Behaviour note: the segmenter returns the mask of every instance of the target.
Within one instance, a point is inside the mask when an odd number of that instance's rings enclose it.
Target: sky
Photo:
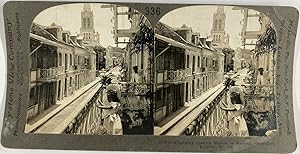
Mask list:
[[[185,7],[174,10],[164,16],[159,20],[172,27],[180,27],[184,24],[189,27],[192,27],[193,32],[200,32],[200,35],[205,36],[209,36],[212,28],[213,18],[213,14],[217,11],[217,6],[188,6],[190,7]],[[243,18],[243,15],[240,10],[232,10],[233,7],[229,6],[224,7],[226,15],[225,28],[226,33],[228,33],[230,37],[229,42],[230,47],[234,49],[241,47],[241,37],[240,35],[242,28],[241,22]],[[247,30],[259,30],[258,18],[254,18],[248,21]],[[257,11],[251,10],[250,13],[254,13]]]
[[[185,23],[188,27],[192,27],[193,31],[198,32],[203,36],[209,35],[211,30],[212,26],[213,15],[217,8],[217,6],[190,6],[177,9],[170,12],[163,16],[160,20],[165,23],[172,27],[180,27]],[[79,33],[81,24],[80,21],[81,16],[81,12],[83,8],[83,4],[69,4],[61,5],[49,8],[41,12],[33,21],[44,26],[50,25],[54,22],[55,23],[62,26],[64,30],[69,30],[73,34]],[[92,3],[91,7],[94,17],[94,23],[95,31],[100,33],[100,44],[105,47],[110,46],[116,46],[114,43],[112,31],[113,29],[113,13],[110,8],[101,8],[102,4]],[[230,35],[230,40],[229,45],[234,49],[241,46],[241,40],[240,33],[242,28],[241,21],[244,15],[238,10],[232,10],[232,7],[226,6],[225,9],[226,17],[225,28],[226,32]],[[120,16],[119,19],[119,28],[129,28],[130,24],[126,16]],[[254,19],[248,22],[249,29],[256,30],[259,28],[258,19]],[[125,11],[126,8],[119,8]]]
[[[74,35],[80,33],[81,21],[81,12],[83,9],[83,3],[79,4],[69,4],[61,5],[49,8],[39,13],[33,21],[41,25],[48,26],[52,24],[53,22],[61,26],[64,30],[68,30]],[[93,12],[94,20],[94,25],[95,31],[100,34],[100,44],[105,47],[110,46],[115,46],[112,32],[113,30],[113,13],[110,8],[101,8],[102,3],[100,4],[91,4],[91,8]],[[119,17],[119,28],[130,28],[130,24],[126,16]],[[121,8],[125,10],[125,8]]]

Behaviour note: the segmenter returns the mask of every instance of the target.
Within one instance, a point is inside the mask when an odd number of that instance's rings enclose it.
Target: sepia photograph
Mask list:
[[[140,13],[132,8],[114,4],[88,3],[75,3],[55,6],[44,10],[37,15],[31,25],[30,34],[30,75],[29,80],[30,96],[27,111],[25,133],[50,134],[77,134],[100,135],[125,135],[132,134],[141,135],[153,134],[153,128],[152,85],[153,75],[151,75],[153,64],[152,59],[154,52],[154,32],[148,20]]]
[[[196,4],[181,3],[91,2],[76,2],[71,0],[62,2],[54,1],[13,1],[3,4],[3,28],[1,32],[3,39],[4,59],[3,63],[5,79],[4,86],[2,131],[1,136],[1,145],[6,149],[28,149],[98,151],[131,151],[231,153],[292,153],[297,147],[295,105],[295,68],[298,30],[299,12],[296,7],[276,5],[272,6],[252,2],[247,5],[241,3],[231,4],[224,1],[217,4],[206,4],[200,2]]]
[[[178,8],[169,12],[162,17],[156,25],[154,32],[155,34],[155,55],[154,59],[155,83],[154,120],[154,135],[184,136],[236,136],[240,137],[253,136],[266,136],[270,137],[276,133],[277,127],[274,99],[274,75],[276,72],[274,68],[276,49],[276,34],[273,23],[267,16],[260,12],[248,8],[212,5],[210,6],[201,5]]]

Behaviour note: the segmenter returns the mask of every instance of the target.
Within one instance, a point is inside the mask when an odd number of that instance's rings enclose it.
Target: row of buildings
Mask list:
[[[93,46],[99,45],[99,34],[95,32],[93,25],[93,15],[89,5],[84,5],[81,15],[82,23],[79,35],[71,35],[70,31],[65,30],[60,26],[54,23],[49,26],[43,26],[33,22],[30,32],[30,100],[28,105],[27,120],[29,121],[60,101],[64,100],[83,87],[95,80],[96,76],[96,54],[93,50]]]
[[[203,37],[197,32],[193,32],[191,27],[187,27],[185,24],[178,28],[171,27],[161,22],[156,25],[155,34],[155,81],[156,85],[155,96],[155,113],[154,116],[156,125],[173,113],[181,109],[185,105],[187,105],[202,95],[208,90],[223,82],[224,68],[224,55],[222,52],[222,48],[229,47],[229,36],[225,31],[225,22],[226,16],[224,11],[224,7],[220,6],[214,14],[213,21],[213,26],[211,32],[211,36],[207,37],[208,36]]]

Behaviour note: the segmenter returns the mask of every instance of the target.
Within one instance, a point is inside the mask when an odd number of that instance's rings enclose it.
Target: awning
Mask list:
[[[201,50],[201,47],[196,47],[186,44],[181,43],[170,38],[157,34],[155,34],[155,37],[158,39],[168,43],[172,45],[173,46],[181,48],[190,50],[194,51]]]
[[[43,37],[39,36],[35,34],[30,33],[30,37],[38,40],[45,44],[52,46],[59,47],[64,47],[58,43],[55,42],[47,39]]]
[[[187,48],[188,48],[185,44],[178,42],[170,38],[157,34],[155,34],[155,37],[158,39],[168,43],[172,45],[173,46],[186,49]]]

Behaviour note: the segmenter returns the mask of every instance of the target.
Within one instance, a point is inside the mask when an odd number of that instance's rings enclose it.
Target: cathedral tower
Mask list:
[[[91,42],[95,42],[99,43],[99,34],[97,33],[95,33],[94,25],[93,10],[92,12],[90,4],[84,4],[83,9],[81,13],[81,22],[80,35],[82,36],[83,42],[90,44]]]
[[[213,46],[217,48],[221,48],[228,47],[229,45],[229,36],[225,31],[225,25],[226,15],[224,10],[224,6],[218,6],[217,11],[214,13],[213,18],[213,24],[211,32],[211,37],[213,41],[212,42]]]

